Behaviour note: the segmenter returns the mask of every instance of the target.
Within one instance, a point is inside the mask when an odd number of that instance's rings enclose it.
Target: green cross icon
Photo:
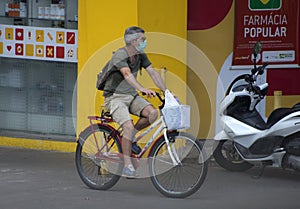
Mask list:
[[[281,1],[283,0],[248,0],[249,2],[249,9],[252,10],[277,10],[281,8]]]

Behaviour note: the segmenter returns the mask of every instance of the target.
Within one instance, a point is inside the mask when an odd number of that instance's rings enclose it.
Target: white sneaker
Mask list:
[[[132,178],[136,177],[136,172],[132,164],[128,165],[128,166],[123,168],[122,176],[129,178]]]

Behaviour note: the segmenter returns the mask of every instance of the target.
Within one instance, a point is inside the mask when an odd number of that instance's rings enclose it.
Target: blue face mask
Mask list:
[[[137,51],[142,52],[143,52],[147,45],[147,41],[145,39],[144,41],[139,43],[139,44],[136,48]]]

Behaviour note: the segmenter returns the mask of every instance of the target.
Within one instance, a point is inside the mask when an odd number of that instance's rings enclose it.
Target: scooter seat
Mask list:
[[[280,120],[286,116],[294,112],[299,111],[300,111],[300,103],[297,104],[291,108],[279,108],[274,110],[270,115],[267,121],[266,128],[267,126],[267,129],[271,127]]]

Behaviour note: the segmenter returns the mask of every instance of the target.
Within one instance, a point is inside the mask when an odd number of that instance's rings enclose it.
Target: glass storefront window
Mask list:
[[[76,101],[76,98],[72,98],[77,76],[77,63],[72,63],[54,62],[33,60],[15,59],[0,58],[1,71],[0,72],[0,130],[5,133],[22,132],[33,134],[64,135],[75,136],[75,128],[73,124],[76,117],[72,112],[72,101]]]

